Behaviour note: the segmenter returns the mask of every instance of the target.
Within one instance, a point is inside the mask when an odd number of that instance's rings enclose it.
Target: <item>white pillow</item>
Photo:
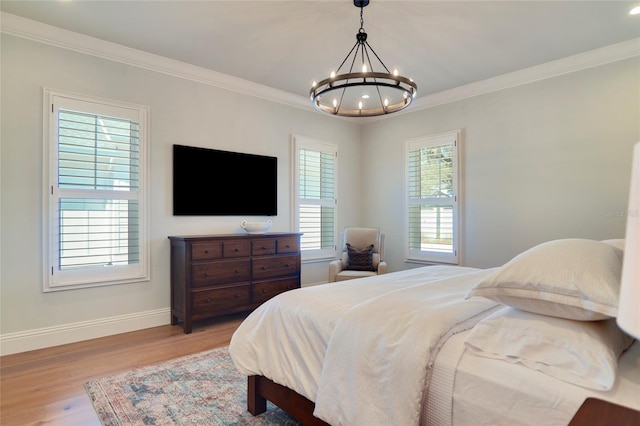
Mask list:
[[[465,342],[467,349],[476,355],[504,360],[508,362],[520,364],[531,369],[540,371],[557,379],[591,389],[602,390],[610,390],[615,382],[619,356],[634,340],[619,329],[614,319],[590,322],[569,320],[530,313],[507,307],[500,310],[484,319],[473,328]]]
[[[613,246],[620,249],[620,250],[624,251],[625,245],[625,239],[621,238],[623,239],[610,239],[602,240],[602,242]]]
[[[509,306],[531,312],[563,318],[587,321],[603,319],[616,316],[617,312],[623,252],[612,245],[599,241],[583,239],[563,239],[543,243],[520,254],[486,277],[467,293],[466,299],[475,296],[482,296]]]

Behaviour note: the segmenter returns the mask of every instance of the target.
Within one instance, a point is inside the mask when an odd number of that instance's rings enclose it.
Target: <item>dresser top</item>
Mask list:
[[[187,241],[209,239],[211,240],[216,239],[235,239],[258,238],[264,238],[286,236],[297,236],[302,235],[302,233],[292,232],[268,232],[263,234],[249,234],[245,233],[227,234],[194,235],[182,236],[168,236],[169,239],[173,241]]]

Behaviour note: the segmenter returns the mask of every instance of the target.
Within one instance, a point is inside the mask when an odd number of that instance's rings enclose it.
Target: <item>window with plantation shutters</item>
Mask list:
[[[336,203],[335,196],[337,168],[336,169],[337,150],[336,146],[311,140],[303,137],[295,136],[294,141],[295,163],[293,167],[295,174],[295,221],[294,228],[303,234],[301,238],[301,252],[303,260],[335,258],[336,213]]]
[[[45,270],[45,291],[149,280],[148,242],[146,235],[146,194],[145,175],[146,171],[145,154],[148,110],[144,107],[93,99],[45,90],[46,137],[45,150],[48,177],[46,181],[45,258],[49,260]]]
[[[406,157],[406,219],[407,227],[406,246],[407,260],[458,264],[458,251],[459,233],[458,229],[459,203],[457,165],[459,145],[459,131],[454,131],[409,141],[407,142]]]

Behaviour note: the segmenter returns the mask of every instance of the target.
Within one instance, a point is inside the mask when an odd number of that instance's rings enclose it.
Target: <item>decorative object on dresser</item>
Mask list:
[[[240,225],[242,229],[243,229],[249,234],[264,234],[270,229],[272,225],[272,221],[270,220],[263,222],[250,222],[243,220]]]
[[[280,293],[300,287],[300,233],[270,233],[261,235],[241,234],[192,236],[169,236],[171,243],[171,324],[176,325],[182,321],[185,334],[191,333],[193,321],[201,320],[232,313],[252,310],[270,298]]]

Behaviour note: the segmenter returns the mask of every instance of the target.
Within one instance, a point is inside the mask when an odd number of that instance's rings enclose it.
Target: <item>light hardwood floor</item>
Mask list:
[[[193,334],[184,334],[181,327],[168,325],[81,342],[0,357],[0,425],[5,426],[48,425],[70,426],[79,425],[101,425],[84,388],[84,383],[102,377],[229,344],[231,336],[247,314],[239,314],[194,324]]]

